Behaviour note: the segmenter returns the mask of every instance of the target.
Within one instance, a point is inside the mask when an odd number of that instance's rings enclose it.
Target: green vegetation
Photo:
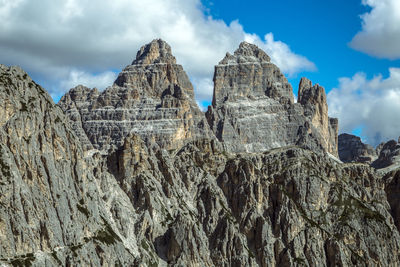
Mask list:
[[[10,167],[6,164],[5,163],[2,158],[1,156],[0,159],[0,166],[2,173],[4,176],[9,177],[11,176]]]
[[[297,264],[295,265],[306,266],[306,260],[303,258],[294,258],[294,262]]]
[[[343,189],[338,189],[339,199],[332,205],[343,208],[343,211],[339,219],[340,222],[344,223],[348,221],[355,214],[360,214],[364,215],[364,218],[367,219],[375,220],[382,223],[386,224],[385,217],[381,214],[379,212],[375,211],[368,207],[358,199],[351,196],[344,197]],[[389,230],[391,228],[388,226]]]
[[[156,267],[160,264],[159,263],[158,259],[154,254],[154,250],[151,248],[146,239],[142,239],[141,244],[142,248],[147,252],[150,257],[151,257],[147,263],[147,266]]]
[[[11,260],[10,263],[13,266],[19,266],[17,267],[24,266],[32,266],[32,263],[35,259],[35,257],[33,253],[28,253],[28,254],[20,256]]]
[[[104,218],[103,217],[103,221],[105,222],[105,228],[102,230],[98,231],[96,235],[92,238],[95,240],[97,240],[104,244],[108,245],[115,244],[117,240],[118,241],[122,241],[118,235],[116,234],[112,228]]]
[[[162,226],[164,227],[168,226],[172,221],[173,223],[173,218],[167,209],[163,206],[162,207],[162,213],[166,218],[165,220],[161,222]]]
[[[145,239],[144,238],[141,242],[141,244],[142,248],[146,250],[146,251],[150,251],[148,250],[150,249],[148,243],[147,245],[147,240]]]
[[[27,104],[25,102],[21,102],[21,106],[20,111],[23,112],[27,112],[28,110]]]
[[[87,217],[89,218],[90,211],[89,213],[89,210],[81,203],[85,203],[83,201],[83,198],[77,205],[77,209]]]
[[[54,259],[56,260],[57,264],[59,264],[59,266],[62,266],[62,263],[60,259],[58,258],[56,250],[55,252],[54,250],[51,254]]]

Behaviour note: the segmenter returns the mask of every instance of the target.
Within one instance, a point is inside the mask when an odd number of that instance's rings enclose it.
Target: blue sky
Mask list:
[[[288,78],[297,94],[297,84],[301,77],[305,76],[325,87],[326,91],[338,86],[338,78],[352,75],[362,70],[370,77],[380,74],[387,76],[389,67],[400,66],[400,60],[379,59],[353,49],[348,45],[354,36],[361,28],[361,20],[360,15],[372,9],[362,4],[360,0],[326,0],[322,1],[310,0],[303,0],[259,1],[253,0],[241,1],[237,0],[221,1],[207,0],[203,2],[206,8],[205,12],[228,23],[237,19],[245,27],[246,31],[262,36],[270,32],[274,33],[275,38],[288,44],[293,51],[306,57],[316,65],[317,71],[307,71],[298,73]]]
[[[301,77],[306,76],[314,82],[324,86],[327,93],[332,89],[339,86],[339,77],[350,76],[358,72],[363,72],[368,77],[372,78],[379,75],[388,76],[390,67],[400,66],[400,61],[391,59],[379,58],[358,51],[350,47],[350,43],[355,34],[360,31],[362,22],[360,15],[371,11],[371,7],[364,5],[359,0],[328,0],[324,1],[304,0],[259,1],[255,0],[242,1],[238,0],[224,1],[203,0],[206,14],[210,15],[217,19],[221,19],[228,23],[237,19],[248,31],[262,36],[273,31],[275,38],[289,44],[290,48],[297,53],[304,55],[316,65],[316,71],[302,71],[287,77],[292,86],[295,94],[297,94],[297,86]],[[358,125],[354,125],[346,131],[362,137],[366,141],[375,145],[384,140],[378,134],[376,140],[363,136],[364,125],[361,121]]]
[[[305,76],[326,88],[330,115],[339,118],[340,132],[353,132],[362,136],[363,140],[374,145],[389,139],[397,139],[400,133],[400,0],[285,0],[277,1],[265,0],[229,1],[199,0],[97,0],[95,5],[90,0],[43,0],[39,1],[21,0],[2,0],[0,6],[0,64],[19,65],[24,69],[38,82],[45,87],[56,101],[69,89],[79,84],[103,89],[112,84],[119,71],[132,62],[138,49],[155,38],[162,38],[170,44],[179,64],[183,65],[193,83],[197,100],[203,110],[211,99],[213,87],[212,80],[214,67],[224,56],[226,52],[233,52],[242,40],[252,42],[268,53],[274,62],[287,76],[297,94],[298,79]]]

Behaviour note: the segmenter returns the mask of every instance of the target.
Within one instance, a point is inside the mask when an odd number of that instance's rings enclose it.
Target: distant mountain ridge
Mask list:
[[[378,145],[375,149],[371,146],[362,142],[360,137],[354,135],[346,134],[340,134],[339,137],[339,141],[338,145],[339,149],[339,155],[340,159],[344,162],[351,162],[368,163],[373,167],[377,169],[382,169],[382,171],[389,170],[394,168],[400,166],[400,136],[397,141],[395,140],[391,140],[382,143]]]

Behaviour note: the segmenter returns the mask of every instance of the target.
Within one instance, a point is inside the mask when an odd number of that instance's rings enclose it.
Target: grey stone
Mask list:
[[[153,141],[159,144],[162,148],[171,149],[177,148],[187,141],[202,138],[210,138],[211,133],[203,114],[199,109],[194,99],[194,92],[193,87],[181,65],[176,64],[176,58],[172,55],[170,46],[163,41],[158,39],[142,47],[138,53],[135,60],[121,72],[113,85],[100,93],[95,89],[91,90],[82,86],[71,89],[66,95],[61,98],[59,105],[75,123],[77,129],[81,126],[87,137],[78,132],[84,144],[88,138],[96,149],[104,150],[115,149],[123,145],[124,139],[131,132],[139,134],[147,142]]]
[[[285,92],[285,86],[270,88],[268,95],[262,95],[262,89],[241,88],[244,97],[235,93],[230,100],[217,104],[219,113],[207,114],[233,121],[238,118],[229,138],[217,131],[223,138],[222,142],[207,133],[207,124],[199,125],[193,122],[204,120],[203,113],[195,113],[188,86],[169,87],[178,68],[165,43],[157,40],[139,51],[136,63],[121,74],[117,84],[102,93],[83,87],[76,88],[66,95],[60,105],[66,112],[53,103],[49,95],[19,68],[0,66],[0,265],[63,266],[360,266],[399,266],[400,236],[398,230],[398,179],[393,171],[384,177],[366,164],[350,163],[344,164],[326,153],[329,149],[323,141],[331,138],[337,129],[337,120],[327,118],[323,89],[304,79],[300,85],[299,103],[293,103]],[[148,109],[134,101],[164,100],[167,94],[172,103],[186,103],[186,111],[170,117],[188,123],[188,133],[177,141],[157,127],[152,132],[145,128],[119,128],[112,135],[105,130],[132,113],[132,106],[142,111],[142,122],[155,126],[158,116],[168,116],[150,104]],[[250,153],[238,153],[233,141],[254,144],[243,125],[268,128],[280,148],[257,147]],[[243,44],[238,53],[229,60],[269,62],[268,56],[252,46]],[[146,78],[156,76],[154,91]],[[259,144],[270,142],[269,135],[263,134]],[[128,107],[129,112],[119,115],[117,107]],[[136,94],[130,80],[143,90]],[[268,119],[251,121],[251,114]],[[95,121],[96,127],[88,128],[89,118]],[[167,62],[167,75],[164,71],[160,62]],[[274,121],[269,118],[278,115],[284,118]],[[107,127],[99,122],[105,119],[109,122]],[[284,77],[275,73],[272,79]],[[287,136],[297,141],[287,142]],[[243,117],[247,124],[238,123]],[[325,136],[327,127],[331,136]],[[166,83],[169,89],[161,90]],[[208,116],[211,125],[214,120]]]
[[[262,152],[274,148],[295,145],[299,145],[317,151],[326,151],[337,157],[337,141],[338,121],[328,117],[325,90],[318,85],[312,86],[311,81],[303,78],[299,86],[298,103],[294,103],[292,89],[286,78],[275,65],[271,63],[268,56],[260,48],[243,41],[233,55],[228,54],[215,68],[213,101],[206,114],[207,119],[213,132],[224,145],[226,150],[233,152]]]
[[[381,142],[375,149],[377,155],[379,155],[381,151],[385,144],[385,142]]]
[[[391,140],[387,142],[380,148],[380,152],[378,158],[370,165],[377,169],[381,169],[390,167],[391,169],[400,166],[400,143],[394,140]]]
[[[360,137],[344,133],[344,134],[339,135],[338,142],[339,157],[341,161],[346,162],[352,162],[371,163],[377,159],[377,154],[375,149],[371,146],[362,142]]]
[[[328,118],[328,110],[327,99],[324,88],[317,84],[313,85],[311,81],[306,78],[302,78],[299,85],[298,96],[298,102],[303,106],[304,110],[304,115],[310,119],[312,124],[316,130],[320,133],[320,139],[318,140],[325,149],[333,155],[337,155],[338,137],[338,120],[335,118]]]
[[[127,197],[110,174],[103,170],[101,158],[98,154],[92,157],[84,153],[79,140],[61,109],[55,105],[51,97],[24,72],[19,68],[0,65],[0,92],[2,120],[0,126],[0,265],[27,266],[85,266],[92,265],[99,266],[106,263],[112,265],[129,265],[141,256],[136,246],[135,238],[126,226],[122,229],[117,227],[122,221],[131,221],[135,214]],[[119,212],[114,212],[115,207],[119,207]]]
[[[391,171],[386,174],[383,178],[383,180],[385,183],[385,190],[387,195],[388,203],[390,204],[391,210],[390,210],[394,220],[394,222],[398,230],[400,230],[400,172],[397,168],[397,170]]]
[[[389,211],[390,207],[386,199],[382,181],[368,165],[341,164],[329,157],[296,147],[275,149],[266,153],[242,154],[229,154],[216,142],[189,143],[179,150],[167,152],[159,151],[156,146],[148,148],[139,136],[128,136],[124,147],[115,156],[121,168],[115,174],[143,221],[140,225],[146,225],[147,243],[161,259],[174,266],[188,265],[217,266],[289,266],[301,264],[308,266],[355,265],[398,265],[398,258],[391,255],[400,248],[400,237]]]
[[[234,55],[227,54],[223,60],[215,67],[214,81],[213,106],[215,106],[226,101],[234,102],[237,100],[245,100],[249,98],[265,97],[265,96],[286,102],[293,103],[293,99],[292,88],[284,76],[276,66],[270,62],[269,56],[255,45],[244,42],[242,42],[239,47],[234,53]]]

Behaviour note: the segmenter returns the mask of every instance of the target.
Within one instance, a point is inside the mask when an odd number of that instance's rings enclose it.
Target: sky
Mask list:
[[[119,72],[134,59],[138,48],[156,38],[162,38],[170,44],[179,64],[183,65],[193,83],[198,103],[204,110],[211,100],[213,87],[212,80],[214,67],[228,52],[232,53],[242,40],[254,43],[267,52],[273,61],[285,73],[296,94],[299,80],[304,76],[326,88],[330,116],[339,118],[340,132],[354,133],[362,137],[363,141],[373,145],[399,137],[400,131],[400,0],[279,0],[249,0],[245,1],[233,0],[112,0],[57,0],[0,0],[0,64],[19,65],[31,75],[33,79],[47,89],[56,102],[69,89],[79,84],[104,89],[112,84]]]

